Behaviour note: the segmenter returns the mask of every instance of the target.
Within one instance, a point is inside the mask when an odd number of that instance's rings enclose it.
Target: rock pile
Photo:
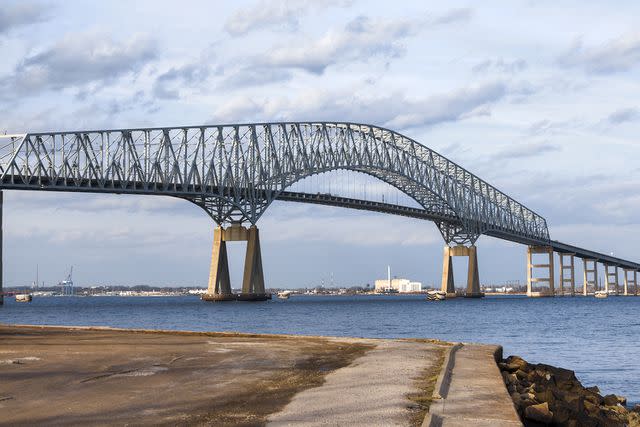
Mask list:
[[[630,411],[626,407],[626,398],[614,395],[601,396],[598,387],[583,387],[573,371],[542,364],[530,364],[518,356],[510,356],[499,364],[506,386],[523,421],[526,426],[556,425],[561,426],[594,426],[640,426],[640,404]]]

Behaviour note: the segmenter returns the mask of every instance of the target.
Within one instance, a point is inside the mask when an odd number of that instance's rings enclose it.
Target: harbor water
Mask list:
[[[451,341],[503,344],[505,355],[517,354],[534,363],[545,363],[574,370],[584,385],[598,385],[603,394],[613,393],[627,396],[630,403],[640,403],[640,297],[612,297],[600,300],[590,297],[527,298],[518,296],[489,296],[483,299],[457,299],[440,302],[426,302],[423,296],[295,296],[287,300],[247,303],[204,303],[196,296],[169,297],[37,297],[30,303],[17,303],[11,298],[6,298],[4,307],[0,308],[0,322],[14,324],[85,325],[138,328],[206,331],[237,331],[241,332],[386,338],[434,338]]]

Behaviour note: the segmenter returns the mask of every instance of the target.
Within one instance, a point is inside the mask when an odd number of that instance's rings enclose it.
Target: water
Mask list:
[[[0,323],[64,325],[96,325],[117,327],[209,331],[228,331],[387,338],[424,337],[455,341],[491,343],[504,345],[505,355],[517,354],[534,363],[545,363],[572,369],[585,385],[598,385],[603,393],[614,393],[627,396],[631,403],[640,403],[640,297],[612,297],[600,300],[593,298],[557,298],[489,297],[479,300],[459,299],[442,302],[427,302],[420,296],[295,296],[285,301],[275,300],[259,303],[204,303],[197,297],[36,297],[31,304],[17,303],[11,298],[5,299],[5,306],[0,309]]]

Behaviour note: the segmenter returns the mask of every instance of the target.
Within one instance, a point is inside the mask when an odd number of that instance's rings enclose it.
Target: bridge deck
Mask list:
[[[420,219],[434,221],[442,220],[451,222],[456,220],[451,216],[434,214],[423,209],[372,201],[353,199],[323,193],[313,194],[284,191],[278,196],[277,200],[319,204],[391,214]],[[598,262],[633,270],[640,270],[640,264],[638,263],[553,240],[546,242],[531,239],[524,235],[519,235],[503,230],[492,230],[484,233],[489,236],[527,245],[551,245],[556,252],[574,254],[580,258],[593,259]]]

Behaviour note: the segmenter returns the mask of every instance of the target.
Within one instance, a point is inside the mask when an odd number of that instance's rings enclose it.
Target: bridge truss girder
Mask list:
[[[170,195],[189,200],[204,209],[219,224],[242,222],[255,224],[270,204],[293,183],[313,174],[341,169],[367,173],[396,187],[417,201],[426,211],[451,216],[453,221],[436,223],[447,243],[473,243],[479,235],[491,232],[520,236],[542,244],[550,241],[546,221],[540,216],[458,165],[404,135],[375,126],[349,123],[269,123],[210,126],[33,133],[0,139],[0,188]]]

